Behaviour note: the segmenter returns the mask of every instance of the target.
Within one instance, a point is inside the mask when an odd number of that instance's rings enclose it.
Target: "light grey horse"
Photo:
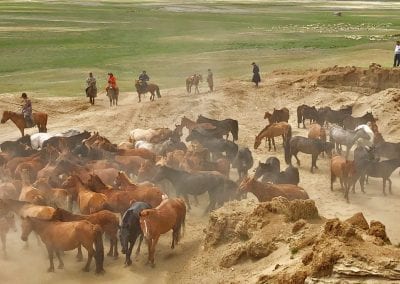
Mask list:
[[[357,140],[361,139],[370,140],[370,137],[363,128],[361,128],[357,130],[345,130],[342,128],[337,126],[333,126],[330,130],[329,132],[330,142],[336,143],[335,144],[337,153],[341,153],[341,145],[346,145],[346,160],[352,147],[356,142]]]

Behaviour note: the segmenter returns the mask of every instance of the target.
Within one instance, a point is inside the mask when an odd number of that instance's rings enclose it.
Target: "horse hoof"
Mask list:
[[[104,269],[99,269],[101,270],[96,270],[95,274],[98,275],[102,275],[106,272],[105,271]]]
[[[127,267],[131,265],[132,263],[132,262],[130,259],[129,261],[125,263],[124,267]]]
[[[112,251],[111,253],[110,251],[107,255],[108,257],[112,257],[113,255]]]
[[[89,272],[89,268],[84,267],[82,270],[84,272]]]
[[[116,260],[120,257],[117,255],[115,255],[113,256],[114,260]]]
[[[50,268],[46,271],[49,272],[54,272],[54,268]]]
[[[64,267],[63,263],[61,266],[61,263],[58,267],[58,269],[63,269]]]

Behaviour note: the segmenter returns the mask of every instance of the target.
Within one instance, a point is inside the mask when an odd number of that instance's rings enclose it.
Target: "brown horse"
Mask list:
[[[95,225],[99,225],[104,233],[107,235],[110,240],[110,249],[107,255],[116,258],[118,257],[118,241],[117,236],[119,224],[119,219],[115,214],[110,211],[106,210],[102,210],[98,212],[92,214],[86,215],[80,215],[74,214],[61,208],[57,208],[54,213],[52,221],[61,221],[66,222],[75,221],[86,220]],[[78,251],[77,259],[82,259],[82,254],[81,249],[79,246]]]
[[[341,188],[343,191],[344,189],[346,201],[349,202],[348,191],[349,193],[350,185],[350,180],[356,173],[355,163],[354,161],[350,161],[343,157],[339,155],[332,157],[331,162],[331,192],[333,189],[333,183],[335,182],[336,178],[339,178],[341,186]]]
[[[55,210],[53,207],[37,205],[32,204],[28,202],[9,199],[0,199],[0,211],[4,210],[5,211],[12,211],[18,215],[23,218],[29,217],[33,217],[45,220],[50,220],[54,214]]]
[[[264,115],[264,119],[268,119],[269,123],[269,124],[285,121],[283,122],[288,122],[289,118],[289,109],[288,109],[285,107],[281,109],[275,109],[275,107],[271,115],[271,113],[267,111]]]
[[[22,187],[21,192],[19,198],[20,201],[25,201],[38,205],[46,205],[47,201],[43,193],[39,190],[33,187],[32,186],[30,180],[29,173],[27,170],[23,170],[21,174],[22,182]]]
[[[153,209],[146,209],[140,212],[140,225],[144,235],[148,243],[148,262],[154,267],[154,261],[155,247],[161,234],[164,234],[173,229],[171,249],[173,249],[180,239],[181,235],[181,230],[182,228],[182,236],[184,230],[186,214],[186,209],[185,202],[179,198],[172,199],[166,199],[157,207]]]
[[[100,178],[96,175],[91,175],[91,176],[88,182],[88,187],[92,190],[106,195],[108,205],[112,208],[114,212],[118,212],[122,214],[129,208],[133,201],[138,201],[145,202],[152,206],[153,208],[157,206],[161,203],[163,194],[157,187],[138,187],[137,189],[128,191],[120,190],[113,189],[113,188],[104,184]]]
[[[312,123],[310,126],[308,133],[308,138],[319,139],[324,142],[326,142],[326,131],[324,127],[317,123]],[[324,154],[322,151],[322,155],[324,158]]]
[[[62,187],[70,192],[74,200],[77,201],[81,214],[91,214],[99,211],[105,209],[107,202],[107,198],[105,194],[99,193],[94,192],[88,189],[77,175],[73,175],[68,177],[66,181],[62,184]]]
[[[59,207],[65,209],[72,210],[72,196],[67,190],[59,188],[55,188],[49,185],[49,179],[47,178],[43,179],[42,177],[42,179],[38,179],[33,185],[33,187],[38,189],[43,195],[46,199],[48,204],[52,206]]]
[[[198,86],[201,81],[202,83],[202,75],[200,74],[195,74],[186,78],[186,89],[188,93],[191,93],[191,89],[194,84],[195,88],[195,95],[196,93],[198,94],[200,93],[199,90]]]
[[[136,80],[135,83],[135,87],[138,94],[139,102],[141,102],[141,94],[146,94],[144,93],[151,92],[150,101],[154,101],[155,95],[156,93],[158,98],[162,98],[161,97],[160,91],[158,85],[151,83],[149,83],[144,87],[141,85],[139,80]]]
[[[184,117],[181,118],[181,125],[189,130],[189,132],[190,134],[192,130],[197,128],[206,129],[217,129],[215,128],[217,127],[210,123],[199,123],[195,122],[184,116]]]
[[[13,229],[15,233],[17,231],[16,226],[14,215],[11,213],[9,213],[3,216],[0,216],[0,236],[2,244],[2,248],[4,256],[7,256],[6,247],[6,236],[10,229]]]
[[[3,124],[10,119],[17,127],[20,131],[23,138],[24,135],[24,129],[27,128],[25,119],[24,118],[23,114],[18,113],[9,111],[4,111],[2,116],[1,123]],[[36,112],[34,113],[33,114],[33,118],[34,126],[37,125],[38,127],[39,132],[47,132],[47,127],[46,129],[48,116],[46,113],[40,112]]]
[[[54,251],[59,261],[59,269],[63,268],[64,264],[61,258],[61,252],[75,249],[82,245],[88,252],[88,259],[83,271],[88,273],[93,256],[94,256],[96,264],[96,274],[100,273],[104,273],[103,265],[104,257],[104,252],[101,227],[97,225],[92,224],[86,220],[70,222],[46,221],[34,218],[27,218],[22,221],[21,227],[22,229],[21,239],[25,242],[31,231],[35,231],[40,237],[42,241],[45,245],[49,255],[50,266],[47,272],[54,272],[54,265],[53,261]]]
[[[264,138],[269,141],[268,142],[269,146],[269,151],[271,151],[271,138],[274,148],[275,152],[276,150],[275,142],[273,137],[282,136],[283,142],[283,144],[290,140],[291,136],[291,125],[285,122],[278,122],[280,123],[275,123],[267,125],[260,133],[256,136],[254,144],[254,149],[257,149],[261,143],[262,139]]]
[[[245,177],[241,183],[239,187],[239,191],[252,192],[256,196],[259,202],[263,202],[270,201],[275,197],[282,196],[289,200],[302,199],[309,199],[308,195],[304,189],[296,185],[290,184],[279,184],[265,183],[257,181],[254,177]]]

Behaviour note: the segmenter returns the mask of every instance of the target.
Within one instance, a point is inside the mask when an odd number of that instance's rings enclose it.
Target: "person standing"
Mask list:
[[[32,111],[32,105],[31,101],[28,97],[26,93],[22,93],[21,97],[23,100],[22,109],[22,113],[25,120],[26,126],[28,128],[33,126]]]
[[[396,44],[395,48],[394,61],[393,67],[398,67],[400,64],[400,41],[397,41]]]
[[[86,97],[89,97],[90,99],[90,103],[93,104],[94,104],[94,99],[97,95],[97,91],[96,80],[91,71],[89,74],[89,76],[86,81],[87,87],[85,91],[86,91]]]
[[[254,61],[251,65],[253,66],[253,73],[252,82],[254,82],[256,87],[258,87],[259,82],[261,82],[261,80],[259,72],[259,68]]]
[[[209,88],[209,92],[213,92],[213,74],[210,68],[209,70],[208,68],[207,81]]]

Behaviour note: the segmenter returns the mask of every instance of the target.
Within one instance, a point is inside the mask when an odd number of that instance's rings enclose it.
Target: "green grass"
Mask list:
[[[351,63],[366,66],[374,59],[380,59],[383,65],[390,65],[394,39],[392,35],[396,34],[400,27],[399,11],[394,9],[349,10],[344,12],[343,17],[334,17],[331,10],[321,7],[310,8],[300,4],[279,1],[258,4],[246,3],[223,3],[193,4],[203,8],[198,12],[176,12],[167,10],[161,5],[141,5],[137,2],[89,1],[84,4],[67,4],[63,2],[22,2],[0,1],[0,47],[2,58],[0,66],[0,77],[2,81],[2,92],[20,92],[25,91],[42,95],[81,95],[87,73],[92,70],[97,77],[101,87],[105,85],[106,73],[111,71],[118,77],[121,91],[133,91],[133,79],[145,68],[153,80],[163,88],[182,86],[185,77],[194,72],[205,73],[207,68],[212,68],[216,78],[239,77],[244,78],[251,75],[250,62],[257,61],[263,72],[277,68],[299,68]],[[381,37],[381,41],[376,42],[369,39],[372,35]],[[362,36],[359,40],[345,38],[354,35]],[[194,7],[182,3],[181,7]]]

